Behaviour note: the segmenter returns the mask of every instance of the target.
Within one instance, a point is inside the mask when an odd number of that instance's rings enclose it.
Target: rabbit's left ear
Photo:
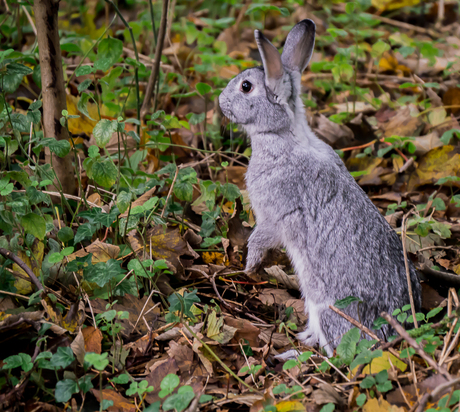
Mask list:
[[[280,54],[276,47],[258,30],[254,30],[255,37],[262,60],[265,73],[266,81],[267,86],[273,88],[283,76],[284,72]]]
[[[303,72],[307,66],[312,56],[315,42],[316,25],[311,19],[305,19],[296,24],[290,32],[287,37],[281,58],[282,64],[287,68],[293,71]]]

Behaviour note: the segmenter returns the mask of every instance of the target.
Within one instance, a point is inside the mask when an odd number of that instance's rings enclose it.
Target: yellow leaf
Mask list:
[[[44,250],[44,244],[36,240],[32,248],[32,262],[30,257],[28,257],[24,251],[20,250],[17,255],[27,266],[31,269],[38,279],[40,279],[40,269],[42,265]],[[23,278],[17,277],[14,283],[15,288],[17,289],[17,293],[22,295],[26,295],[30,293],[35,289],[32,287],[31,282]],[[13,264],[13,271],[17,272],[22,275],[29,280],[27,273],[16,264]]]
[[[363,412],[405,412],[404,408],[393,405],[392,405],[387,401],[382,398],[378,399],[374,398],[370,398],[363,407]]]
[[[77,115],[81,117],[77,118],[68,120],[69,131],[74,134],[84,133],[89,136],[92,134],[94,126],[96,125],[97,121],[92,120],[83,114],[77,109],[77,105],[80,98],[72,95],[66,94],[67,111],[71,115]],[[93,119],[98,119],[99,116],[96,105],[93,103],[88,102],[87,107],[88,112]]]
[[[389,352],[385,351],[381,357],[373,359],[371,363],[364,368],[362,374],[373,374],[378,373],[383,370],[387,370],[391,369],[391,364],[403,372],[407,369],[407,365],[401,361]],[[359,366],[358,366],[352,371],[352,375],[355,374]]]
[[[420,158],[417,169],[411,174],[408,184],[408,191],[412,191],[416,187],[427,184],[434,184],[441,178],[448,176],[456,176],[460,175],[460,148],[450,145],[446,145],[431,150]],[[457,186],[456,182],[452,182],[453,185]]]
[[[404,7],[412,6],[416,5],[420,3],[420,0],[372,0],[371,2],[373,7],[374,7],[380,10],[378,11],[382,11],[395,10]]]
[[[305,407],[301,402],[297,401],[283,401],[277,404],[276,405],[276,410],[279,412],[300,412],[307,411]]]
[[[204,252],[202,255],[203,260],[206,264],[210,264],[210,263],[218,265],[220,265],[224,264],[224,260],[225,258],[224,254],[216,252]]]
[[[436,126],[442,123],[446,120],[447,113],[445,109],[441,107],[438,107],[428,113],[428,118],[429,122],[432,126]]]

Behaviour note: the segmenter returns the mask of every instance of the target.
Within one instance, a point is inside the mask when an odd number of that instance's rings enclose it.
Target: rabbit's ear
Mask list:
[[[314,22],[308,18],[297,23],[290,32],[287,37],[281,58],[283,66],[293,71],[303,72],[307,66],[311,58],[313,52],[315,41],[315,35],[316,27]]]
[[[281,56],[279,52],[276,48],[259,30],[254,30],[255,37],[262,60],[264,68],[266,79],[267,86],[277,81],[282,78],[284,72],[283,67],[281,60]]]

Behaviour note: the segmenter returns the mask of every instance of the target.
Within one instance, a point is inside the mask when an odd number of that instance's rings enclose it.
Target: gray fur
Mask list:
[[[328,308],[339,299],[354,295],[363,301],[357,314],[357,303],[350,305],[345,312],[369,328],[382,311],[390,312],[409,303],[409,297],[402,246],[399,238],[346,169],[342,161],[330,146],[318,139],[308,126],[300,94],[300,75],[310,57],[314,46],[315,26],[311,20],[304,20],[295,26],[288,37],[282,57],[270,52],[270,58],[280,58],[283,62],[283,76],[275,78],[261,68],[248,69],[231,80],[219,99],[222,111],[230,120],[242,125],[250,137],[253,150],[246,176],[247,186],[258,224],[249,239],[246,271],[251,272],[257,268],[268,249],[284,245],[296,271],[309,319],[307,329],[298,336],[307,345],[319,344],[331,356],[342,335],[353,326]],[[417,311],[421,309],[421,289],[416,270],[409,261],[412,288]],[[254,87],[250,93],[244,94],[241,87],[244,80],[250,81]],[[387,338],[391,331],[387,326],[384,331]],[[385,338],[379,330],[379,337]]]

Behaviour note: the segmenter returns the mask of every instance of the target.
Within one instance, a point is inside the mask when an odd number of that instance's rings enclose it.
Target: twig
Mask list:
[[[156,81],[159,73],[159,69],[161,57],[166,31],[168,11],[169,0],[163,0],[163,6],[160,26],[159,30],[158,41],[156,45],[155,55],[154,60],[154,66],[151,73],[145,94],[144,99],[141,110],[141,118],[145,120],[145,117],[148,112],[148,107],[149,107]]]
[[[167,207],[168,202],[172,192],[178,175],[179,169],[179,167],[176,167],[176,171],[174,177],[165,202],[165,205],[162,212],[160,217],[163,218],[165,211]]]
[[[429,366],[430,366],[440,374],[447,378],[448,380],[452,379],[451,375],[443,367],[438,365],[431,357],[427,355],[421,347],[404,329],[399,323],[386,312],[382,312],[381,315],[397,332],[416,352],[420,357],[426,361]]]
[[[27,18],[30,24],[35,35],[36,37],[37,35],[37,30],[33,20],[30,15],[28,11],[24,5],[22,5],[23,10],[26,15]],[[7,3],[5,0],[5,4]]]
[[[412,211],[410,211],[403,216],[402,225],[402,235],[401,233],[405,267],[407,282],[411,307],[414,324],[415,328],[418,328],[418,324],[416,318],[415,306],[413,296],[409,265],[406,248],[406,219],[408,215]]]
[[[429,401],[435,398],[444,391],[457,384],[460,383],[460,378],[456,378],[438,386],[430,393],[425,393],[422,398],[416,411],[417,412],[422,412],[424,411],[426,406]]]
[[[332,305],[330,305],[329,308],[341,316],[355,326],[361,330],[373,339],[378,340],[376,341],[381,342],[381,340],[376,334],[360,323],[343,312],[339,309]]]
[[[65,194],[62,194],[66,199],[69,199],[83,202],[82,198],[76,196],[70,195],[63,193]],[[41,191],[41,193],[44,193],[50,195],[50,196],[61,197],[61,192]],[[106,213],[102,207],[94,203],[87,201],[88,205],[95,207],[101,208],[103,213]],[[27,192],[24,190],[13,190],[13,192]]]
[[[12,296],[25,300],[29,301],[29,297],[14,293],[6,291],[0,290],[0,294],[4,294]]]
[[[43,286],[30,268],[18,257],[12,254],[12,252],[6,249],[2,248],[0,248],[0,254],[6,258],[11,260],[17,264],[20,268],[24,270],[29,277],[32,282],[36,287],[39,290],[44,290]]]

